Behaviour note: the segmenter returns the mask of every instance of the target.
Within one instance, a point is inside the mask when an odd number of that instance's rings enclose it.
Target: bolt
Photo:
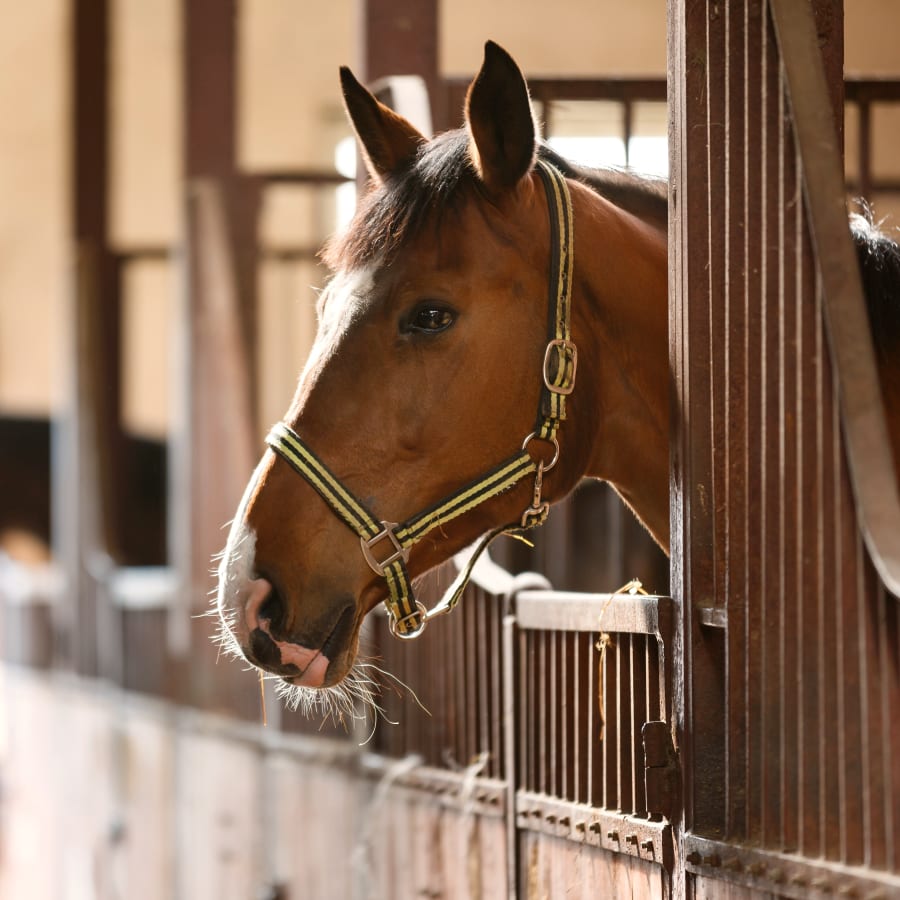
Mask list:
[[[703,864],[712,867],[719,867],[721,864],[721,859],[717,854],[713,854],[713,855],[703,858]]]
[[[654,844],[652,839],[647,839],[640,843],[641,848],[650,853],[654,852]]]
[[[632,844],[637,846],[638,842],[638,836],[634,834],[626,835],[626,843]]]
[[[696,851],[691,851],[687,856],[687,862],[691,865],[697,866],[701,864],[702,860],[701,854]]]

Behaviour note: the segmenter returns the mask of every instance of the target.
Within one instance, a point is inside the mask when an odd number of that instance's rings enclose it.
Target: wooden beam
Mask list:
[[[432,106],[431,115],[436,131],[445,128],[445,93],[438,69],[438,0],[363,0],[361,6],[362,40],[360,65],[364,80],[370,83],[378,79],[393,75],[418,75],[424,79]]]

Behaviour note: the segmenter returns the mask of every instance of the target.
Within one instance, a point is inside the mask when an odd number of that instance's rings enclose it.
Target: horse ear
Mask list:
[[[365,163],[372,178],[379,182],[412,159],[419,147],[427,140],[409,121],[383,104],[355,78],[349,68],[341,67],[340,74],[344,104],[361,146]]]
[[[484,62],[480,71],[469,88],[466,100],[466,122],[470,135],[470,155],[483,181],[491,188],[502,189],[512,187],[532,169],[536,153],[536,127],[526,81],[515,61],[505,50],[491,40],[485,44]]]

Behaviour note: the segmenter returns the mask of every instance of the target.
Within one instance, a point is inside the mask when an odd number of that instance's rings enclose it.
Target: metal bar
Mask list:
[[[781,92],[779,66],[770,17],[763,14],[760,25],[762,103],[761,118],[761,186],[762,204],[760,228],[761,257],[760,300],[764,327],[761,367],[762,404],[765,411],[760,420],[760,439],[763,449],[761,493],[763,534],[760,546],[760,579],[767,597],[760,605],[760,632],[763,636],[759,649],[762,684],[763,719],[760,746],[764,761],[760,787],[762,820],[759,839],[765,843],[774,843],[780,836],[782,812],[781,787],[781,701],[784,681],[783,658],[780,649],[786,603],[790,601],[785,582],[784,559],[784,537],[785,521],[781,472],[784,456],[782,443],[783,381],[781,339],[782,329],[780,188]]]
[[[744,2],[724,4],[724,99],[725,131],[723,136],[724,236],[723,260],[724,318],[719,344],[723,348],[722,447],[717,455],[723,459],[722,486],[722,517],[725,528],[722,564],[729,625],[727,632],[727,717],[726,834],[738,840],[745,836],[747,825],[747,679],[745,669],[747,630],[746,556],[747,471],[749,448],[746,420],[748,381],[747,336],[745,162],[746,146],[744,45]]]
[[[516,787],[526,775],[526,766],[520,761],[518,768],[516,764],[516,751],[518,746],[521,761],[527,759],[528,733],[527,725],[517,721],[517,702],[522,702],[526,716],[531,704],[525,704],[524,700],[527,672],[516,680],[516,649],[518,645],[520,660],[524,662],[521,637],[517,642],[514,615],[503,615],[502,626],[503,691],[502,707],[505,741],[504,747],[506,796],[506,855],[508,892],[510,900],[515,900],[518,865],[518,845],[516,819]]]
[[[807,217],[803,209],[801,242],[803,311],[807,363],[805,376],[803,420],[805,457],[804,468],[804,523],[801,533],[805,550],[803,562],[805,589],[803,604],[806,620],[802,662],[803,670],[804,736],[800,764],[803,770],[803,815],[805,819],[803,848],[809,846],[808,855],[819,856],[825,851],[821,819],[824,782],[824,747],[820,730],[825,718],[820,718],[826,673],[823,665],[825,584],[823,580],[824,528],[823,487],[824,467],[822,419],[824,411],[823,383],[825,359],[823,355],[820,296],[814,253],[810,243]]]
[[[537,761],[538,771],[538,782],[540,793],[547,793],[547,738],[548,730],[547,723],[549,708],[547,693],[548,688],[547,667],[546,663],[547,651],[545,635],[535,635],[538,645],[538,688],[535,696],[539,698],[539,724],[537,737],[539,749]]]
[[[568,672],[569,660],[568,643],[570,636],[561,632],[556,632],[557,640],[560,646],[560,688],[559,695],[561,703],[560,718],[560,785],[557,795],[569,799],[574,799],[569,789],[569,772],[568,739],[571,730],[569,717],[571,710],[569,699],[569,683]]]
[[[896,595],[900,595],[900,500],[860,278],[846,222],[842,168],[815,24],[810,6],[785,0],[769,0],[783,61],[797,140],[803,161],[805,197],[810,214],[810,225],[824,284],[826,321],[832,357],[838,372],[845,445],[857,506],[858,516],[870,554],[884,584]]]
[[[580,749],[584,749],[585,769],[585,788],[582,800],[587,803],[592,803],[594,798],[594,773],[601,759],[602,750],[595,736],[595,716],[594,711],[598,701],[597,678],[597,660],[593,652],[593,644],[588,637],[588,644],[587,667],[588,671],[587,692],[587,720],[585,734],[585,742]]]
[[[549,644],[549,688],[547,700],[549,711],[550,726],[549,731],[549,765],[547,785],[549,793],[553,796],[561,796],[560,788],[557,780],[559,773],[559,762],[558,749],[560,733],[559,723],[560,717],[560,697],[558,673],[559,669],[558,656],[558,644],[559,632],[555,630],[543,635],[543,641]]]

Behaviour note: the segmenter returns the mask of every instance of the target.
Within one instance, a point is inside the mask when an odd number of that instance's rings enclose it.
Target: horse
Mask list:
[[[482,66],[466,93],[464,127],[427,140],[408,121],[378,101],[346,68],[340,69],[344,105],[360,146],[371,183],[348,230],[330,240],[322,254],[334,273],[318,300],[318,332],[288,412],[267,439],[269,446],[246,488],[220,561],[216,602],[225,647],[280,680],[280,690],[291,702],[309,705],[345,702],[351,688],[363,618],[384,601],[397,637],[414,637],[435,614],[451,609],[468,572],[435,610],[425,610],[412,593],[412,581],[481,537],[534,526],[586,476],[608,481],[667,553],[669,545],[669,424],[670,382],[667,323],[667,183],[622,171],[590,170],[566,162],[539,139],[526,81],[514,59],[494,42],[487,42]]]

